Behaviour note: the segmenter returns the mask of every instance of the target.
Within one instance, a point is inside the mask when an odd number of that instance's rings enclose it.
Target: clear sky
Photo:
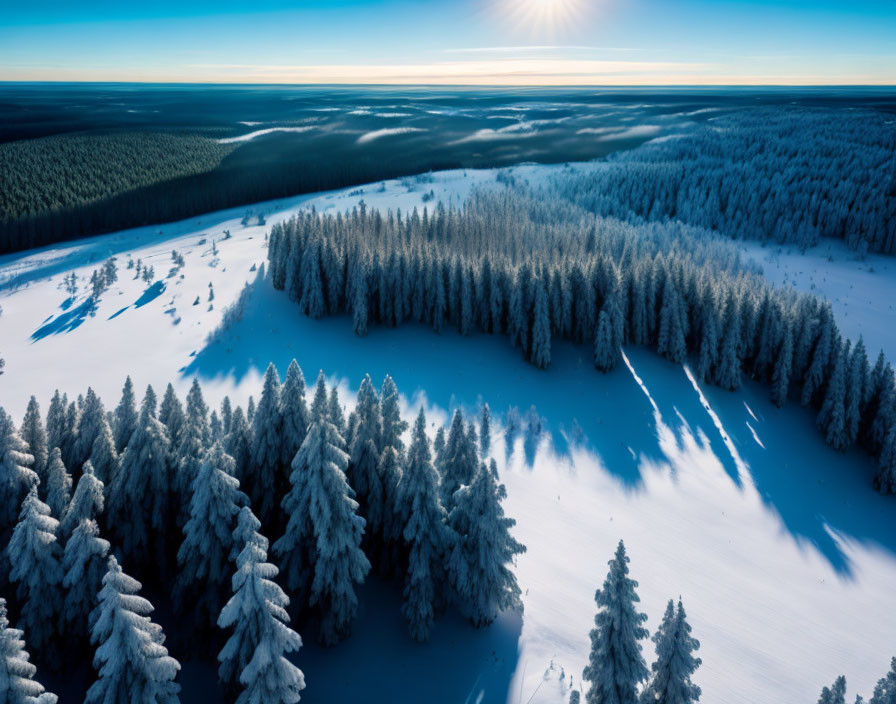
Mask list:
[[[628,84],[896,84],[896,0],[415,0],[296,0],[0,0],[0,80],[57,80],[258,83],[386,83],[611,85]]]

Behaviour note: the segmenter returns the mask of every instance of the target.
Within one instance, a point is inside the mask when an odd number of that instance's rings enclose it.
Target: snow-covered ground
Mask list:
[[[409,416],[423,402],[430,421],[445,421],[456,406],[472,411],[486,401],[500,420],[522,418],[518,434],[496,425],[492,449],[508,492],[506,511],[519,521],[514,534],[529,547],[516,566],[526,612],[505,615],[489,629],[476,632],[451,613],[437,623],[431,643],[415,646],[406,634],[399,610],[400,588],[373,580],[363,588],[360,614],[351,639],[327,651],[308,641],[296,658],[309,683],[302,702],[384,701],[559,703],[579,684],[595,608],[593,599],[618,539],[625,539],[649,628],[656,629],[667,599],[682,595],[704,662],[696,676],[706,702],[791,704],[812,699],[839,674],[847,675],[850,693],[869,693],[896,653],[896,504],[870,490],[873,466],[859,451],[841,455],[823,445],[810,414],[795,405],[775,410],[763,389],[751,384],[734,394],[696,384],[687,371],[641,349],[628,349],[626,364],[607,376],[593,370],[588,349],[555,343],[551,369],[543,372],[526,363],[504,338],[435,333],[415,326],[373,330],[357,339],[345,317],[312,321],[252,270],[265,260],[264,232],[297,208],[342,209],[364,201],[370,208],[422,208],[424,193],[458,203],[475,184],[494,182],[494,171],[457,171],[257,205],[269,226],[240,226],[244,208],[0,258],[0,306],[0,353],[8,362],[0,381],[0,402],[19,420],[32,393],[45,409],[55,387],[75,396],[91,384],[110,409],[117,403],[124,377],[130,373],[138,389],[173,381],[182,397],[197,374],[212,405],[227,393],[240,404],[260,390],[261,375],[270,360],[283,372],[294,356],[311,380],[320,368],[341,385],[347,404],[366,372],[378,383],[387,372],[396,379]],[[871,350],[891,342],[862,307],[893,281],[892,269],[877,268],[866,280],[847,264],[812,258],[812,280],[847,282],[821,292],[844,299],[837,318],[847,333],[863,332]],[[105,294],[92,318],[61,287],[63,276],[73,269],[83,282],[110,254],[118,257],[119,281]],[[215,670],[172,652],[184,661],[184,701],[210,700]],[[246,282],[255,282],[243,317],[218,343],[205,342]],[[128,256],[153,266],[160,284],[150,289],[125,268]],[[798,279],[799,260],[783,258],[787,280]],[[185,256],[185,266],[170,276],[172,248]],[[653,659],[652,643],[644,643],[647,660]]]

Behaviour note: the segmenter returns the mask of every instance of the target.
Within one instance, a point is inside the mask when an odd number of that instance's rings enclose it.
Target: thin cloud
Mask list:
[[[473,47],[444,49],[442,53],[455,54],[470,54],[483,53],[496,54],[526,52],[580,51],[636,51],[632,48],[620,47],[606,47],[579,45],[525,45],[518,46]]]
[[[364,134],[357,139],[357,144],[366,144],[375,140],[388,136],[410,133],[421,132],[425,131],[424,129],[412,127],[401,127],[397,128],[386,128],[373,131]]]

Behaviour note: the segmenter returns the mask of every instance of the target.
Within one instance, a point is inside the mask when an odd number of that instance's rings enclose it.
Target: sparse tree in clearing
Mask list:
[[[34,679],[37,668],[29,662],[30,657],[27,651],[23,631],[10,626],[8,618],[6,600],[0,597],[0,702],[12,704],[56,704],[58,697],[45,691],[44,687]]]
[[[657,659],[651,667],[650,679],[640,699],[641,704],[694,704],[699,701],[701,689],[691,682],[691,677],[702,662],[692,654],[699,648],[699,642],[690,635],[691,628],[687,621],[681,599],[676,610],[673,602],[670,598],[660,627],[652,638],[656,648]]]
[[[84,465],[71,501],[68,505],[59,523],[57,532],[60,542],[64,545],[82,520],[97,520],[104,510],[104,484],[95,475],[91,462],[88,460]]]
[[[215,625],[225,597],[226,575],[230,572],[229,562],[235,555],[233,536],[240,507],[248,505],[248,499],[239,489],[239,482],[233,475],[234,461],[225,452],[220,442],[216,442],[207,453],[193,482],[190,513],[190,518],[183,528],[184,538],[176,557],[180,568],[173,595],[180,613],[193,615],[200,633]]]
[[[510,535],[510,529],[516,524],[515,520],[505,516],[501,502],[506,496],[505,486],[497,484],[497,471],[493,464],[491,469],[482,464],[470,485],[461,487],[454,495],[454,504],[447,521],[454,535],[452,549],[447,562],[449,581],[460,602],[461,609],[476,627],[489,625],[501,611],[512,609],[522,611],[521,592],[515,576],[509,567],[516,555],[526,552],[526,548]]]
[[[646,615],[636,610],[636,605],[640,600],[636,592],[638,582],[628,577],[628,558],[622,541],[620,541],[614,559],[609,562],[610,570],[602,588],[595,593],[595,600],[599,608],[595,620],[595,627],[591,632],[591,651],[588,664],[583,673],[583,679],[591,683],[585,699],[588,704],[636,704],[638,700],[638,686],[649,676],[639,641],[649,636],[642,624],[648,619]]]
[[[47,435],[41,418],[39,405],[35,397],[31,396],[20,430],[20,435],[27,444],[34,461],[31,468],[37,474],[41,484],[42,492],[45,496],[47,473],[47,464],[49,451]]]
[[[127,376],[122,392],[122,397],[115,411],[114,435],[116,451],[122,453],[137,425],[138,417],[133,386],[130,376]]]
[[[249,471],[245,479],[245,488],[252,501],[252,505],[268,530],[276,525],[275,508],[281,496],[277,490],[280,469],[282,424],[280,405],[281,401],[281,383],[275,366],[271,362],[265,373],[262,394],[254,416],[253,431],[253,439]]]
[[[51,516],[49,507],[39,499],[35,483],[23,502],[20,517],[7,548],[10,581],[17,583],[17,595],[21,605],[20,622],[29,635],[29,639],[33,647],[47,656],[56,640],[56,625],[61,614],[62,594],[60,586],[62,579],[61,559],[62,551],[56,537],[58,522]]]
[[[102,578],[105,573],[110,546],[109,542],[100,537],[96,521],[88,518],[79,523],[66,542],[62,562],[63,580],[62,584],[65,590],[63,614],[71,637],[80,642],[87,642],[89,638],[90,616],[97,604],[97,599],[102,583]]]
[[[444,585],[444,561],[450,547],[450,535],[446,523],[447,515],[439,500],[438,485],[438,474],[432,464],[429,439],[426,434],[426,421],[422,407],[413,430],[413,439],[397,490],[398,494],[395,509],[403,525],[402,536],[408,556],[408,562],[402,610],[413,638],[419,641],[428,640],[436,606],[442,602],[443,596],[435,593]]]
[[[244,688],[237,699],[238,704],[296,703],[301,699],[299,693],[304,687],[304,674],[284,657],[284,653],[298,651],[302,644],[300,636],[288,626],[289,618],[286,609],[290,601],[274,580],[278,573],[277,567],[267,561],[267,540],[257,533],[261,525],[248,507],[242,507],[233,541],[242,547],[236,559],[236,571],[232,578],[233,595],[223,608],[218,619],[218,627],[234,629],[232,634],[218,656],[220,680],[230,689],[235,689],[238,682]]]
[[[114,556],[109,556],[93,619],[91,639],[97,647],[93,665],[98,671],[98,679],[89,687],[84,704],[107,704],[113,702],[145,702],[155,704],[178,704],[180,687],[174,681],[180,666],[177,660],[168,655],[161,627],[151,621],[149,615],[153,610],[152,604],[138,594],[142,584],[123,572]]]
[[[64,516],[71,500],[72,478],[68,472],[61,458],[61,450],[55,446],[50,452],[47,471],[47,485],[48,485],[46,502],[51,510],[51,514],[55,516]]]
[[[107,524],[125,558],[134,564],[140,564],[149,553],[160,568],[165,568],[167,528],[172,517],[171,492],[172,494],[168,434],[166,427],[156,416],[156,398],[151,386],[146,390],[137,427],[121,457],[120,468],[107,492]]]
[[[824,687],[817,704],[845,704],[846,681],[844,676],[839,676],[835,681],[831,688]]]

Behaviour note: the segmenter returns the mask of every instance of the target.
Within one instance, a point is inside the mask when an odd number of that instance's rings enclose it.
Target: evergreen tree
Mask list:
[[[347,437],[347,426],[340,399],[339,398],[337,389],[334,385],[330,392],[328,409],[330,420],[336,428],[339,433],[346,441],[346,447],[350,446]]]
[[[118,469],[119,457],[115,447],[115,440],[108,419],[104,417],[97,430],[91,453],[86,461],[90,462],[98,478],[105,484],[111,484]]]
[[[54,393],[47,413],[46,428],[47,439],[49,448],[57,447],[62,449],[64,445],[65,439],[68,434],[68,429],[66,423],[66,416],[67,400],[57,389]]]
[[[439,603],[436,591],[443,583],[444,571],[443,564],[450,545],[450,537],[446,525],[446,513],[439,500],[438,487],[438,475],[432,464],[429,439],[426,435],[426,421],[422,407],[413,430],[413,439],[399,484],[396,509],[403,523],[402,535],[408,556],[408,563],[402,610],[413,638],[421,642],[428,639],[434,615],[434,606]]]
[[[23,503],[19,521],[15,528],[7,550],[11,581],[17,583],[17,596],[21,603],[20,622],[28,634],[31,645],[49,659],[51,647],[56,641],[58,620],[61,614],[62,593],[60,587],[62,576],[60,561],[62,552],[56,538],[58,522],[51,516],[49,507],[38,499],[37,485],[32,485]]]
[[[78,461],[77,452],[77,428],[80,418],[80,411],[78,406],[74,401],[67,406],[65,418],[65,424],[66,430],[63,436],[62,442],[59,446],[62,453],[63,460],[68,468],[73,469],[80,466],[83,462]]]
[[[267,562],[267,540],[257,533],[261,525],[248,507],[243,507],[239,513],[238,524],[234,539],[243,546],[236,560],[237,569],[232,578],[233,595],[223,608],[218,621],[219,628],[233,628],[232,634],[218,656],[220,679],[230,687],[236,686],[237,679],[244,689],[237,699],[238,704],[292,704],[300,700],[299,692],[304,688],[304,675],[284,657],[284,653],[298,651],[302,644],[299,635],[288,627],[289,618],[286,610],[289,600],[274,580],[279,572],[274,565]]]
[[[62,544],[66,543],[78,525],[84,520],[97,520],[104,510],[104,484],[95,476],[91,462],[87,460],[82,468],[82,474],[78,481],[73,497],[59,523],[57,534]]]
[[[329,419],[325,376],[320,372],[312,412],[312,423],[304,441],[292,464],[291,489],[283,501],[283,507],[288,517],[286,532],[274,546],[291,590],[303,590],[308,585],[308,604],[317,607],[321,615],[320,639],[325,644],[333,644],[347,634],[358,606],[353,584],[362,582],[371,567],[360,547],[365,522],[356,512],[358,504],[354,501],[344,473],[349,458],[341,448],[344,442]]]
[[[23,631],[10,627],[5,599],[0,598],[0,702],[11,704],[56,704],[57,696],[45,692],[44,687],[34,679],[37,668],[29,662],[30,656],[26,650]]]
[[[740,352],[743,342],[741,334],[743,324],[735,294],[731,293],[728,298],[724,314],[725,325],[719,349],[719,360],[715,375],[715,383],[724,389],[733,391],[740,388],[742,364],[740,358]]]
[[[192,613],[201,632],[204,627],[214,627],[221,609],[230,559],[235,556],[233,534],[240,507],[247,505],[248,499],[239,489],[239,481],[232,475],[234,463],[218,440],[206,454],[192,487],[190,517],[183,529],[184,539],[177,554],[179,573],[174,592],[175,603],[181,613]]]
[[[357,404],[353,413],[356,419],[352,443],[350,450],[350,460],[346,470],[346,475],[350,484],[356,495],[361,514],[365,516],[367,524],[368,540],[381,535],[386,508],[384,486],[378,472],[380,452],[379,446],[382,430],[380,404],[369,375],[366,375],[359,390]]]
[[[480,453],[483,458],[488,456],[490,450],[491,440],[491,414],[489,406],[486,402],[481,409],[480,418],[480,431],[479,435],[480,443]]]
[[[896,657],[891,660],[891,666],[890,670],[885,677],[881,678],[876,685],[871,699],[868,704],[896,704]]]
[[[229,396],[225,396],[222,402],[220,415],[222,426],[222,432],[225,437],[230,434],[232,421],[232,405]]]
[[[845,405],[846,401],[846,378],[848,359],[848,342],[837,351],[832,375],[829,380],[823,403],[817,418],[817,424],[825,436],[826,442],[837,450],[844,451],[848,448]]]
[[[180,444],[180,435],[182,427],[185,421],[185,417],[182,404],[178,398],[171,383],[169,383],[164,394],[158,413],[158,420],[166,427],[172,450],[175,450]]]
[[[636,610],[636,605],[640,600],[635,591],[639,583],[628,577],[628,558],[622,541],[620,541],[614,559],[609,562],[610,569],[602,589],[598,590],[595,595],[598,611],[595,620],[595,627],[591,632],[591,651],[588,664],[583,673],[583,679],[591,683],[585,699],[588,704],[634,704],[638,701],[637,686],[647,678],[648,673],[639,641],[647,637],[649,632],[642,625],[648,617]]]
[[[545,369],[550,365],[551,355],[551,323],[548,308],[548,300],[544,284],[542,279],[537,279],[535,285],[534,314],[532,328],[531,353],[531,361],[540,368]]]
[[[241,407],[237,407],[233,413],[230,425],[230,431],[225,440],[224,446],[226,451],[234,460],[234,474],[242,484],[245,480],[248,465],[251,456],[252,432]]]
[[[525,552],[526,548],[513,538],[509,531],[515,524],[515,520],[505,517],[501,502],[506,496],[505,485],[498,485],[496,467],[491,471],[482,464],[471,485],[461,487],[454,495],[454,505],[447,520],[456,537],[447,564],[450,583],[460,600],[462,609],[477,627],[490,624],[501,610],[512,609],[522,610],[521,593],[515,576],[508,566],[517,554]]]
[[[33,458],[28,451],[28,447],[17,431],[9,415],[0,406],[0,548],[6,545],[16,520],[20,504],[30,487],[39,481],[38,476],[31,469]],[[0,571],[0,575],[6,573],[5,569]]]
[[[114,533],[117,547],[121,548],[124,557],[134,564],[140,564],[148,554],[153,555],[155,564],[164,568],[165,564],[167,528],[172,517],[171,492],[171,477],[169,469],[169,445],[167,428],[156,416],[156,398],[152,388],[148,386],[142,405],[137,427],[121,457],[120,468],[108,491],[107,504],[108,526]]]
[[[280,378],[272,362],[266,369],[261,398],[254,416],[251,458],[248,473],[245,478],[245,487],[252,501],[252,505],[264,524],[269,528],[275,526],[275,508],[282,495],[278,491],[278,477],[280,473],[282,426],[280,403],[281,389]]]
[[[27,445],[34,461],[31,468],[37,474],[40,481],[40,494],[42,499],[46,500],[47,474],[47,465],[49,452],[47,435],[44,428],[38,403],[35,397],[31,396],[20,430],[20,435]]]
[[[685,361],[687,351],[682,323],[682,306],[679,295],[671,280],[668,276],[664,287],[660,319],[659,334],[657,346],[657,351],[671,361],[679,364]]]
[[[788,397],[793,360],[793,327],[788,323],[784,328],[783,340],[774,363],[774,367],[772,375],[772,382],[771,399],[775,406],[782,408]]]
[[[896,494],[896,424],[890,430],[887,436],[878,458],[878,472],[874,479],[874,487],[883,494]]]
[[[188,519],[192,483],[196,476],[205,453],[210,434],[208,419],[208,408],[204,401],[198,379],[194,379],[187,397],[183,424],[179,431],[179,445],[177,449],[177,463],[174,476],[178,524],[181,528]]]
[[[615,367],[619,353],[613,344],[611,325],[609,316],[605,310],[601,310],[599,315],[596,335],[594,343],[594,363],[597,369],[604,372],[610,371]]]
[[[835,681],[832,688],[824,687],[817,704],[845,704],[846,681],[844,676],[840,676]]]
[[[670,599],[661,625],[652,638],[656,646],[657,660],[652,664],[650,680],[641,697],[641,704],[692,704],[698,701],[702,690],[691,682],[691,677],[702,662],[692,654],[699,648],[699,642],[690,635],[692,629],[686,620],[686,616],[680,599],[676,611],[672,600]]]
[[[163,645],[164,637],[161,627],[151,621],[149,615],[153,610],[152,603],[138,595],[141,584],[123,572],[114,556],[110,556],[93,618],[92,641],[97,646],[94,663],[99,675],[87,692],[85,704],[110,704],[114,702],[139,702],[149,704],[177,704],[179,688],[174,681],[180,666]]]
[[[57,516],[64,516],[71,499],[72,479],[61,458],[61,451],[57,446],[50,451],[47,472],[47,497],[46,502],[51,510],[51,514]]]
[[[89,618],[97,604],[97,599],[107,565],[107,559],[110,548],[109,542],[101,538],[96,521],[86,518],[78,524],[66,542],[62,561],[63,585],[65,589],[63,614],[70,631],[76,641],[87,641],[89,637]]]
[[[441,468],[440,491],[442,502],[449,514],[454,505],[453,500],[454,492],[459,488],[472,482],[479,463],[477,451],[475,445],[471,443],[466,431],[461,411],[457,410],[454,414],[444,451],[444,455]]]
[[[115,411],[114,436],[116,449],[119,454],[123,451],[135,429],[138,421],[138,415],[132,381],[128,375],[123,388],[122,397]]]
[[[291,464],[306,435],[310,419],[305,396],[306,388],[304,376],[297,362],[294,358],[288,368],[286,378],[280,393],[280,407],[281,427],[280,450],[278,478],[282,477],[283,481],[278,484],[278,496],[283,496],[287,488],[288,478]]]
[[[110,439],[112,435],[107,416],[102,403],[91,387],[88,390],[79,413],[75,445],[75,462],[66,464],[74,469],[78,468],[90,458],[94,451],[94,444],[98,437],[108,435]],[[102,471],[110,468],[104,463],[107,458],[103,457]],[[96,462],[93,462],[95,470],[100,470]],[[109,478],[99,474],[100,478],[105,481]],[[98,457],[103,448],[101,446],[98,450]],[[113,449],[114,451],[114,440],[112,440]]]

